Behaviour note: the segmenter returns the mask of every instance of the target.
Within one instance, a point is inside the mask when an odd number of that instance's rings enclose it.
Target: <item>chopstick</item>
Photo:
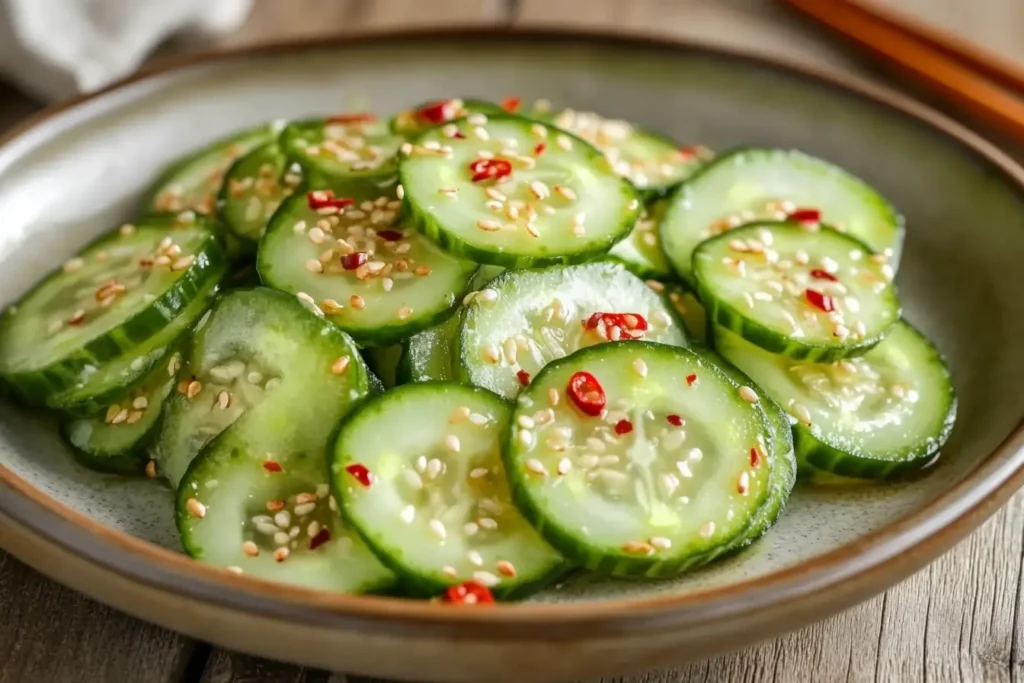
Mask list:
[[[968,113],[1019,139],[1024,139],[1024,69],[961,40],[878,8],[849,0],[780,0],[872,53],[911,77],[932,92]]]

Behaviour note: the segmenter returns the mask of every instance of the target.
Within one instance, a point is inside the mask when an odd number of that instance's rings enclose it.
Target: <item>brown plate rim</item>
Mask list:
[[[1024,417],[1003,441],[952,489],[922,508],[831,552],[760,577],[682,595],[559,603],[499,605],[488,609],[457,609],[429,602],[386,597],[352,596],[296,587],[229,573],[107,527],[45,495],[0,464],[0,512],[47,543],[53,544],[120,578],[161,591],[226,608],[310,625],[490,639],[513,635],[530,640],[565,639],[584,632],[593,637],[675,628],[698,627],[793,603],[821,600],[829,591],[872,590],[905,577],[976,528],[1024,484]],[[361,33],[204,52],[162,61],[101,90],[43,110],[0,137],[0,150],[48,119],[143,80],[187,68],[261,56],[327,48],[355,47],[380,42],[479,40],[522,42],[570,42],[640,49],[659,49],[735,61],[805,79],[814,85],[855,95],[923,124],[997,169],[1024,195],[1024,169],[977,134],[944,115],[887,88],[851,76],[745,50],[687,39],[546,28],[511,29],[470,27]]]

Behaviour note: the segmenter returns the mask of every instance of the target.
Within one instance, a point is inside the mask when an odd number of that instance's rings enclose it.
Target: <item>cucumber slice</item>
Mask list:
[[[49,395],[85,382],[107,362],[129,353],[166,327],[189,306],[190,302],[222,277],[226,269],[224,255],[206,221],[198,218],[184,225],[173,215],[150,216],[137,225],[126,225],[90,245],[31,290],[21,301],[6,310],[0,323],[0,373],[26,403],[41,404]]]
[[[714,155],[705,147],[681,147],[672,140],[634,125],[628,121],[603,117],[597,113],[566,109],[548,117],[554,125],[583,139],[593,145],[604,154],[618,174],[628,179],[640,190],[649,196],[658,196],[672,189],[691,175]]]
[[[656,292],[660,293],[665,301],[668,309],[674,311],[683,326],[687,340],[692,345],[707,346],[711,344],[706,322],[706,312],[703,305],[694,292],[684,285],[678,282],[662,282],[650,279],[647,284]]]
[[[288,199],[273,218],[259,249],[257,266],[264,284],[315,301],[327,318],[365,345],[388,345],[448,318],[466,292],[477,265],[448,255],[423,236],[395,220],[400,202],[384,195],[343,210],[310,208],[318,205],[317,197],[334,196],[315,191]]]
[[[691,257],[698,245],[706,239],[740,225],[757,220],[780,220],[792,216],[816,222],[821,220],[863,242],[872,250],[889,256],[893,269],[898,266],[904,230],[903,217],[878,193],[859,179],[825,161],[794,151],[750,148],[743,148],[722,155],[695,174],[673,195],[661,228],[663,248],[675,271],[692,286],[695,282],[692,273]]]
[[[640,213],[640,199],[632,185],[615,174],[597,149],[544,123],[505,114],[487,116],[475,114],[444,127],[427,130],[413,143],[403,147],[399,173],[407,210],[419,229],[446,249],[481,263],[518,267],[583,262],[603,253],[626,235]]]
[[[751,223],[702,243],[694,253],[694,270],[700,299],[708,306],[708,318],[740,334],[766,350],[796,359],[831,361],[864,353],[883,339],[900,317],[900,305],[892,279],[895,273],[884,255],[870,255],[862,243],[828,228],[788,222]]]
[[[339,182],[345,185],[361,185],[366,191],[381,194],[394,185],[397,168],[396,154],[404,139],[389,132],[386,125],[380,122],[371,114],[349,114],[333,117],[302,120],[290,123],[281,133],[280,144],[285,154],[303,168],[310,187],[333,187]]]
[[[87,467],[102,472],[130,475],[143,473],[149,459],[145,448],[157,431],[162,404],[175,385],[175,378],[162,365],[154,369],[140,382],[123,396],[121,403],[112,403],[101,413],[91,417],[65,420],[62,425],[62,432],[78,461]],[[169,364],[180,364],[181,352],[175,351],[167,355]]]
[[[753,378],[794,419],[794,433],[798,459],[824,471],[847,477],[882,479],[917,470],[931,464],[953,429],[956,411],[956,399],[948,369],[935,347],[909,324],[900,321],[884,341],[861,357],[830,363],[797,362],[768,353],[727,330],[716,329],[716,343],[721,354]]]
[[[169,358],[170,350],[181,342],[209,306],[219,288],[219,283],[214,282],[188,304],[187,308],[149,339],[113,360],[104,363],[71,387],[49,396],[46,401],[47,407],[61,411],[66,415],[78,417],[91,417],[102,411],[106,411],[111,404],[120,402],[132,390],[134,386],[157,367],[177,366]]]
[[[240,425],[265,420],[268,428],[288,432],[291,425],[307,424],[326,411],[341,411],[367,393],[366,372],[362,359],[349,353],[351,342],[343,332],[315,317],[296,297],[264,288],[231,291],[218,298],[208,315],[196,326],[191,349],[177,375],[176,391],[168,399],[160,435],[150,451],[159,473],[175,487],[200,449],[243,416],[248,416]],[[336,376],[330,371],[337,361],[341,374]],[[344,389],[344,400],[330,398]]]
[[[380,380],[382,389],[390,389],[402,383],[398,376],[398,366],[404,349],[400,344],[386,347],[374,348],[364,350],[362,355],[370,370]]]
[[[496,395],[481,389],[456,384],[431,382],[403,386],[364,404],[343,422],[334,446],[331,467],[333,489],[346,519],[355,527],[381,560],[404,579],[403,583],[412,593],[429,596],[442,592],[445,588],[471,579],[490,587],[497,597],[520,596],[566,573],[562,557],[548,546],[512,505],[500,458],[500,440],[509,427],[510,407]]]
[[[235,162],[228,170],[219,195],[220,217],[234,235],[244,242],[257,242],[264,234],[268,221],[284,199],[294,193],[302,181],[301,168],[297,165],[289,165],[287,158],[275,140],[256,148]]]
[[[657,200],[645,208],[632,230],[626,238],[614,245],[608,253],[606,258],[620,262],[640,277],[663,280],[672,277],[672,271],[660,245],[659,224],[663,217],[666,207],[666,200]]]
[[[503,109],[497,104],[482,100],[466,98],[450,98],[452,99],[433,100],[399,112],[390,120],[390,129],[395,134],[410,137],[417,135],[425,130],[463,118],[471,114],[478,113],[486,115],[504,113]]]
[[[460,364],[457,370],[460,379],[512,399],[546,363],[584,347],[621,338],[638,338],[684,347],[686,339],[680,324],[669,312],[661,298],[641,280],[617,263],[596,262],[577,266],[556,267],[535,271],[509,271],[497,277],[466,303],[455,351]]]
[[[227,172],[234,162],[256,148],[274,139],[282,127],[278,121],[247,130],[218,141],[180,160],[164,172],[149,191],[145,206],[145,211],[178,213],[184,211],[194,211],[207,215],[214,215],[216,208],[216,199]]]
[[[733,548],[770,497],[772,463],[767,459],[752,462],[751,451],[772,452],[770,426],[750,387],[738,387],[711,362],[691,351],[660,344],[633,341],[603,344],[550,363],[518,397],[503,456],[515,503],[548,541],[574,563],[600,573],[621,576],[668,577],[707,562]]]

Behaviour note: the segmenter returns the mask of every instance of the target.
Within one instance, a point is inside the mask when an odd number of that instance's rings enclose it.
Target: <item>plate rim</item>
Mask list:
[[[424,601],[373,596],[351,596],[231,574],[104,525],[49,497],[0,463],[0,516],[101,570],[152,589],[238,611],[316,626],[394,631],[401,626],[411,634],[458,635],[484,640],[516,636],[530,640],[554,640],[699,627],[761,611],[809,603],[830,593],[873,590],[893,584],[936,558],[993,514],[1024,482],[1024,415],[1010,433],[951,489],[926,505],[823,555],[755,578],[679,595],[589,600],[551,604],[501,604],[485,610],[454,609]],[[672,51],[740,62],[800,78],[814,85],[851,94],[921,123],[999,170],[1024,195],[1024,168],[977,133],[930,107],[886,87],[835,69],[809,66],[789,58],[688,38],[553,28],[456,27],[361,32],[204,51],[158,61],[102,89],[44,109],[0,135],[0,153],[42,123],[129,86],[173,72],[275,54],[291,54],[309,50],[355,48],[379,42],[477,40],[572,43]]]

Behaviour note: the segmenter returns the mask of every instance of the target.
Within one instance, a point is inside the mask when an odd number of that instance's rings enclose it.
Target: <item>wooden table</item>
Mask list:
[[[954,550],[918,574],[872,600],[826,621],[749,649],[677,669],[617,680],[623,683],[680,683],[686,681],[1017,681],[1024,678],[1024,618],[1019,618],[1024,532],[1024,492]],[[228,44],[252,43],[269,37],[300,36],[414,25],[488,24],[507,25],[559,24],[699,37],[710,42],[739,43],[755,49],[858,72],[873,78],[883,77],[804,22],[766,0],[259,0],[253,19]],[[144,623],[100,605],[53,583],[0,551],[0,683],[108,683],[192,682],[213,683],[367,683],[367,679],[299,668],[224,651]],[[1017,0],[887,0],[1024,61],[1024,4]],[[38,106],[0,85],[0,129]]]

